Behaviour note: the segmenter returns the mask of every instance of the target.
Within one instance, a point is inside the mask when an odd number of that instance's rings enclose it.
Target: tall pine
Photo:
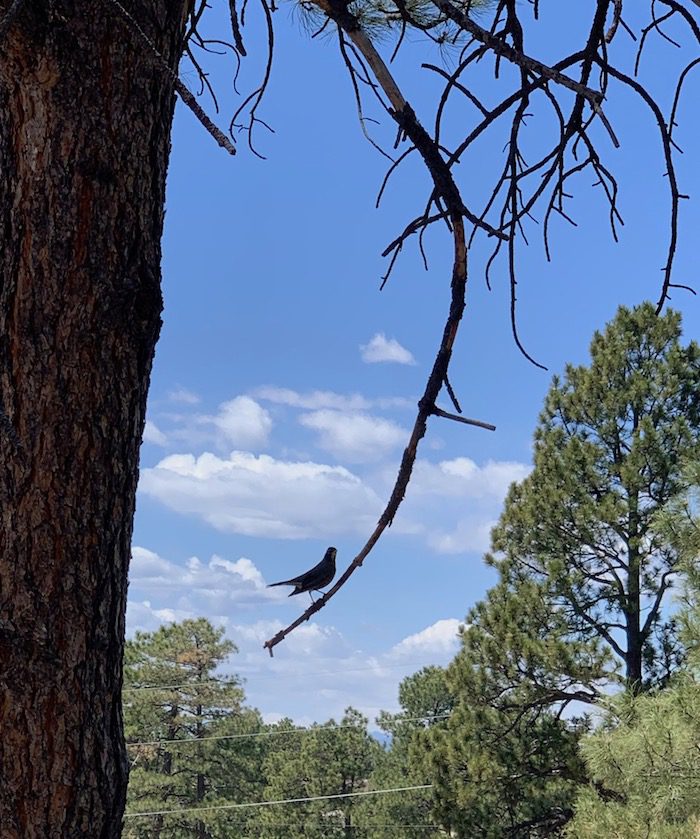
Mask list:
[[[604,331],[593,336],[589,365],[566,367],[563,377],[553,379],[535,434],[533,471],[524,481],[511,487],[500,520],[494,529],[488,562],[498,573],[498,583],[468,615],[461,650],[446,674],[456,707],[447,723],[425,737],[420,757],[434,788],[437,817],[459,837],[557,836],[571,819],[576,793],[590,777],[577,746],[589,726],[586,709],[617,688],[627,688],[631,694],[666,684],[682,658],[683,648],[666,601],[683,555],[677,541],[671,538],[661,515],[683,496],[683,464],[698,457],[700,442],[700,350],[695,342],[682,343],[680,314],[670,311],[658,317],[649,303],[630,309],[622,307]]]
[[[622,307],[603,333],[596,333],[591,344],[591,363],[587,366],[567,366],[563,380],[553,380],[535,435],[534,468],[529,477],[511,488],[500,520],[492,535],[495,554],[488,559],[508,585],[517,586],[524,579],[538,587],[547,604],[561,616],[571,638],[585,642],[609,658],[606,673],[611,680],[618,671],[633,690],[666,678],[673,666],[673,633],[662,608],[678,564],[678,550],[656,525],[659,513],[683,491],[682,464],[698,456],[700,440],[700,350],[695,342],[681,343],[681,315],[671,310],[657,317],[650,303],[631,309]]]

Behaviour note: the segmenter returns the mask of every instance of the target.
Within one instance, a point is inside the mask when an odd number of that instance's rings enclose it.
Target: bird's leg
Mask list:
[[[313,597],[311,591],[307,592],[309,593],[311,600],[312,604],[316,603],[315,602]]]

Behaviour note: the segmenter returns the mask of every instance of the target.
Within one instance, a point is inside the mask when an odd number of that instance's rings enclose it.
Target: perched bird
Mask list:
[[[291,585],[296,586],[289,596],[308,592],[313,603],[312,591],[318,591],[331,582],[335,575],[336,569],[335,563],[337,551],[335,547],[329,547],[321,561],[315,566],[306,572],[292,579],[269,584],[269,587],[284,585]]]

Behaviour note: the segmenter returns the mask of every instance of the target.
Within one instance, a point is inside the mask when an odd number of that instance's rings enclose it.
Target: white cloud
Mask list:
[[[357,393],[349,394],[341,394],[333,391],[319,390],[302,393],[291,389],[272,386],[262,386],[251,392],[254,397],[261,400],[300,409],[311,410],[318,410],[327,409],[354,412],[364,411],[375,407],[383,409],[401,408],[400,409],[415,407],[415,400],[411,400],[404,397],[385,397],[369,398]]]
[[[272,421],[268,412],[254,400],[247,396],[239,396],[220,405],[217,414],[211,417],[200,417],[197,422],[204,423],[211,422],[215,428],[219,431],[225,440],[238,447],[259,448],[265,446],[272,426]]]
[[[415,472],[409,487],[411,494],[430,494],[442,496],[455,496],[486,499],[490,498],[503,499],[511,483],[523,480],[531,470],[530,466],[517,462],[488,460],[482,467],[467,457],[459,457],[454,459],[442,461],[436,464],[423,460],[417,462]]]
[[[171,563],[160,557],[157,553],[141,547],[133,546],[130,567],[130,578],[147,578],[145,579],[164,577],[171,571]]]
[[[235,451],[226,460],[207,452],[196,458],[191,454],[172,455],[162,460],[156,467],[142,470],[139,489],[180,513],[197,516],[222,531],[254,536],[288,539],[335,536],[344,533],[366,533],[373,526],[383,505],[377,494],[346,468],[310,462],[281,461],[268,456]]]
[[[496,523],[496,519],[483,521],[475,517],[461,519],[454,528],[446,530],[437,529],[427,534],[427,541],[429,546],[439,553],[446,554],[456,554],[468,552],[485,553],[490,548],[490,533]]]
[[[406,495],[406,500],[397,517],[398,528],[420,532],[430,548],[442,554],[482,553],[489,549],[490,533],[500,514],[510,484],[527,476],[531,467],[523,463],[490,461],[480,466],[469,458],[461,457],[434,463],[424,460],[417,461]]]
[[[302,415],[299,420],[300,424],[319,432],[319,446],[340,459],[345,459],[351,462],[376,461],[382,458],[390,451],[407,440],[408,432],[392,421],[364,414],[356,413],[347,414],[337,411],[321,410],[311,413]]]
[[[313,410],[326,408],[351,411],[364,410],[370,407],[370,400],[359,394],[341,394],[330,391],[323,391],[317,390],[304,393],[300,393],[291,389],[269,386],[261,386],[254,391],[254,395],[261,400],[292,407]]]
[[[193,413],[160,414],[160,417],[168,420],[175,425],[166,433],[169,442],[185,442],[192,446],[215,444],[221,449],[228,450],[233,446],[258,450],[266,446],[273,423],[269,412],[251,397],[243,395],[221,403],[215,414]]]
[[[192,405],[197,404],[201,401],[199,396],[186,388],[180,386],[168,392],[168,399],[173,402]]]
[[[248,583],[252,583],[253,587],[257,589],[262,589],[266,585],[260,572],[251,560],[243,557],[235,562],[230,561],[214,555],[210,563],[210,568],[215,569],[221,568],[230,573],[238,575],[242,580]]]
[[[149,600],[140,600],[130,599],[127,608],[127,635],[133,635],[136,631],[149,632],[156,631],[160,625],[179,621],[196,616],[188,610],[177,610],[165,607],[161,608],[154,608]]]
[[[263,576],[251,560],[243,556],[234,562],[214,554],[206,564],[197,557],[191,557],[183,564],[174,563],[143,547],[133,546],[130,568],[130,592],[144,592],[153,596],[168,597],[170,607],[174,602],[182,610],[196,614],[198,609],[207,613],[228,611],[231,603],[248,604],[277,601],[281,598],[275,591],[267,589]]]
[[[396,363],[406,365],[415,365],[416,362],[412,354],[395,339],[387,339],[384,333],[376,333],[368,343],[360,346],[362,360],[366,363],[378,363],[383,362]]]
[[[364,536],[373,529],[395,477],[394,467],[373,474],[370,482],[345,467],[309,461],[276,459],[270,456],[234,451],[226,458],[207,452],[197,457],[192,454],[177,454],[164,458],[155,467],[142,470],[139,489],[178,513],[197,517],[220,531],[250,536],[285,539],[334,538],[347,534]],[[480,466],[466,457],[433,463],[419,459],[390,537],[418,537],[436,552],[445,554],[482,553],[488,549],[491,529],[500,514],[504,498],[511,481],[524,479],[531,468],[523,463],[490,461]],[[378,462],[395,446],[403,443],[407,433],[389,421],[363,415],[346,415],[329,411],[321,411],[302,416],[299,421],[319,432],[321,445],[346,460]]]
[[[167,436],[158,428],[154,422],[149,419],[147,419],[145,424],[143,436],[143,441],[149,443],[160,446],[164,446],[167,445]]]
[[[421,631],[406,637],[392,648],[388,655],[392,657],[413,657],[430,655],[451,656],[455,654],[459,646],[459,639],[458,632],[461,622],[454,618],[439,620]]]
[[[229,627],[232,612],[240,619],[241,614],[253,609],[257,611],[266,606],[278,607],[286,600],[280,589],[269,589],[260,571],[250,559],[244,557],[232,562],[215,554],[206,562],[193,555],[184,562],[173,562],[144,547],[133,546],[129,577],[129,601],[127,613],[127,627],[130,634],[137,630],[151,631],[163,623],[205,616],[215,624]],[[277,622],[268,622],[278,628]]]

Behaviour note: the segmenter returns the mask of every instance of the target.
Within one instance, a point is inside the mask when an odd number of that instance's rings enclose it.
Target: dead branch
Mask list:
[[[438,105],[433,136],[427,134],[366,33],[343,0],[314,0],[315,4],[334,22],[352,47],[357,65],[346,59],[348,70],[371,88],[399,126],[399,140],[407,138],[411,144],[390,167],[380,188],[380,199],[390,178],[413,151],[419,151],[434,183],[424,213],[414,218],[383,252],[391,258],[384,282],[388,278],[407,239],[417,233],[423,259],[422,238],[429,226],[445,222],[454,241],[452,300],[442,339],[417,415],[390,499],[371,536],[333,587],[289,626],[265,643],[270,652],[294,629],[322,608],[362,563],[392,521],[405,494],[420,441],[425,433],[429,415],[485,428],[494,426],[464,417],[447,378],[448,364],[464,307],[466,282],[466,254],[477,230],[485,231],[496,240],[486,267],[486,279],[504,247],[511,293],[511,323],[514,339],[523,354],[536,364],[521,342],[517,327],[517,241],[528,243],[525,225],[534,219],[535,208],[544,205],[543,237],[546,255],[550,256],[549,228],[553,214],[574,225],[567,203],[573,196],[568,185],[582,172],[592,171],[608,209],[612,238],[617,241],[617,226],[624,223],[618,209],[618,182],[596,146],[592,126],[597,119],[615,150],[620,145],[612,125],[602,108],[610,79],[627,86],[647,106],[658,128],[671,198],[671,232],[658,308],[662,306],[671,288],[686,288],[671,280],[677,239],[678,207],[683,195],[678,185],[673,160],[675,120],[685,79],[700,59],[689,60],[678,78],[669,120],[665,121],[660,107],[645,86],[613,64],[607,50],[620,26],[634,39],[638,40],[623,18],[623,0],[596,0],[589,30],[582,49],[549,66],[523,51],[523,30],[515,0],[499,0],[491,29],[484,29],[451,0],[432,0],[439,17],[427,25],[412,18],[403,0],[395,0],[403,33],[410,25],[426,32],[443,20],[457,28],[448,36],[453,43],[461,33],[468,39],[456,69],[450,72],[429,64],[422,66],[446,79]],[[465,208],[452,172],[480,136],[511,110],[509,138],[506,145],[504,165],[482,212],[476,215]],[[519,70],[518,88],[491,107],[477,97],[464,79],[469,68],[489,54],[493,56],[496,79],[503,59]],[[444,151],[440,142],[441,125],[447,103],[452,95],[462,96],[477,110],[479,120],[452,152]],[[543,100],[548,103],[558,126],[552,141],[533,162],[524,159],[522,137],[531,108]],[[652,0],[651,23],[641,29],[637,63],[652,33],[669,41],[660,24],[676,15],[683,19],[699,44],[700,26],[680,0]],[[437,407],[435,402],[444,384],[459,413],[453,415]],[[557,91],[572,91],[574,100],[567,108]],[[656,14],[652,3],[661,2],[668,11],[661,15]],[[466,240],[464,219],[472,225],[471,236]],[[596,86],[590,83],[595,69],[600,73]],[[439,44],[442,35],[430,35]]]
[[[505,58],[520,68],[536,74],[547,80],[560,84],[586,99],[594,110],[600,107],[602,100],[601,93],[588,87],[586,83],[578,82],[555,68],[551,67],[536,59],[530,57],[480,26],[458,7],[453,6],[450,0],[432,0],[436,7],[458,26],[462,31],[467,32],[474,38],[490,49],[495,55]]]
[[[422,126],[369,38],[360,28],[357,21],[338,0],[316,0],[317,4],[343,31],[359,50],[391,105],[392,115],[400,130],[420,153],[432,177],[436,193],[445,204],[453,231],[454,253],[451,288],[451,302],[440,345],[422,397],[418,404],[418,411],[390,498],[374,530],[365,544],[333,586],[292,623],[265,642],[264,646],[273,656],[273,649],[291,632],[325,606],[362,564],[386,528],[390,526],[405,495],[416,458],[419,442],[426,433],[428,417],[441,409],[436,409],[436,400],[445,381],[454,344],[465,306],[467,274],[467,250],[464,225],[464,203],[447,164],[440,153],[438,145]]]
[[[680,192],[675,171],[672,149],[672,140],[659,106],[645,88],[637,81],[611,66],[607,66],[607,70],[612,77],[634,90],[651,111],[657,124],[666,167],[671,203],[670,228],[670,236],[666,262],[663,268],[663,283],[661,293],[657,305],[657,314],[661,311],[668,297],[670,289],[677,286],[672,281],[672,274],[678,238],[678,215],[680,199],[689,197]]]
[[[464,417],[460,415],[450,413],[434,406],[430,413],[436,416],[473,426],[485,429],[485,430],[494,431],[496,430],[496,426],[490,423],[474,419]]]

